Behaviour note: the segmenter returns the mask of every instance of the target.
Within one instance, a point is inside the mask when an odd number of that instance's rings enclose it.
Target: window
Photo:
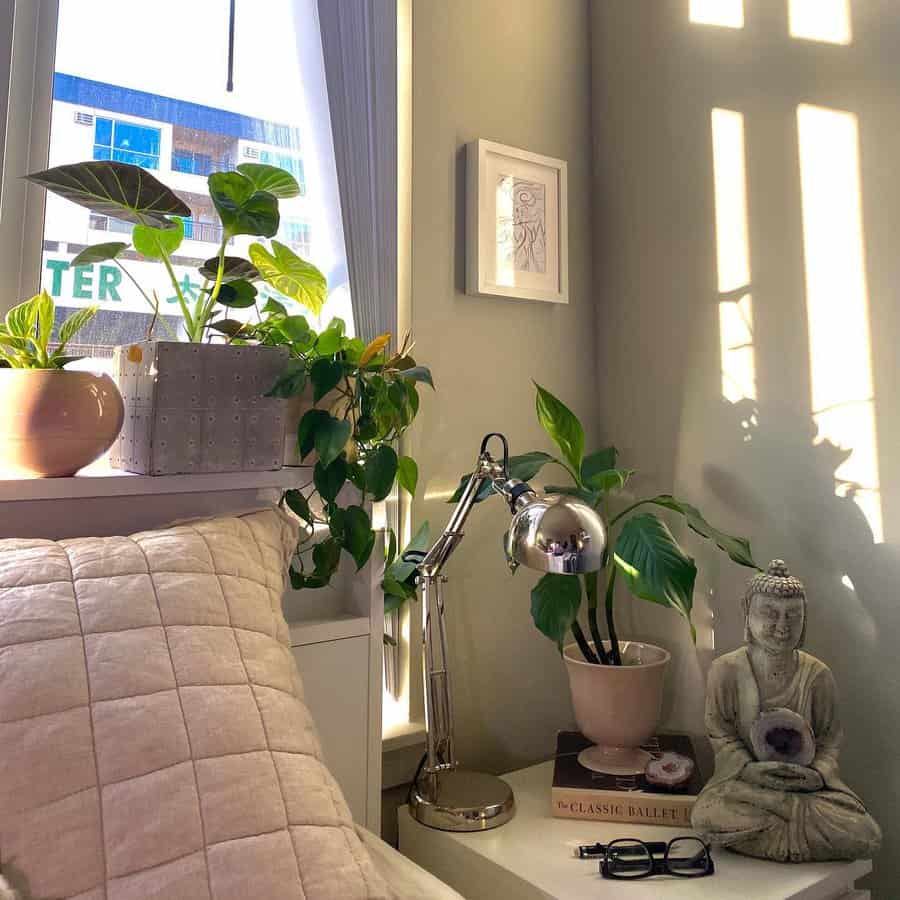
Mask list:
[[[138,165],[146,169],[155,170],[159,168],[160,145],[160,129],[98,116],[95,120],[95,130],[93,156],[94,160],[110,160]]]
[[[300,186],[301,194],[305,193],[305,187],[303,165],[302,159],[292,155],[283,153],[279,153],[267,150],[261,150],[258,157],[259,162],[281,168],[291,173],[295,178]]]
[[[218,251],[223,235],[205,181],[211,172],[233,170],[240,162],[264,162],[284,168],[302,183],[302,195],[280,202],[282,224],[278,237],[325,272],[331,294],[319,317],[288,300],[288,307],[321,329],[337,314],[353,329],[319,33],[308,24],[315,19],[315,0],[269,0],[265,20],[253,15],[253,0],[236,0],[234,92],[225,91],[229,19],[218,0],[157,0],[153,16],[142,21],[142,40],[133,41],[133,21],[108,15],[108,0],[59,0],[39,3],[45,22],[20,20],[21,30],[44,28],[56,34],[55,58],[38,59],[38,78],[48,79],[43,92],[36,87],[30,94],[43,100],[35,109],[31,160],[15,173],[92,159],[118,161],[142,166],[179,194],[193,212],[185,222],[185,239],[172,261],[177,279],[188,295],[202,288],[198,267]],[[96,359],[110,356],[114,345],[145,338],[152,315],[143,293],[159,296],[161,317],[178,331],[180,321],[179,306],[164,266],[127,249],[118,260],[72,269],[71,260],[87,245],[129,239],[132,225],[112,217],[96,214],[51,194],[28,193],[30,227],[22,228],[21,272],[17,287],[2,295],[3,308],[44,286],[53,296],[63,316],[67,307],[100,306],[86,346],[74,349]],[[204,34],[204,63],[185,78],[183,69],[159,65],[159,46],[174,58],[195,59],[199,33]],[[229,241],[228,254],[247,258],[249,245],[259,238],[241,235]],[[43,242],[29,239],[43,216]],[[86,45],[104,46],[103,54],[84,53]],[[260,300],[274,292],[260,285]],[[168,336],[162,325],[154,334]]]

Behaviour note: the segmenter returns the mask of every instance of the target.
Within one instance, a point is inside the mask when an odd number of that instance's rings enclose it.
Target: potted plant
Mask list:
[[[737,564],[757,569],[748,540],[727,534],[708,523],[696,507],[667,494],[635,500],[617,512],[610,512],[611,501],[625,488],[635,471],[620,467],[616,448],[608,447],[585,455],[583,425],[565,404],[536,383],[536,414],[543,429],[560,449],[559,458],[538,450],[509,458],[510,476],[526,481],[534,479],[544,467],[551,464],[564,470],[568,484],[553,482],[545,487],[545,493],[573,495],[602,515],[608,526],[609,537],[602,570],[577,577],[545,573],[531,591],[531,613],[536,627],[558,645],[567,667],[576,719],[582,732],[599,746],[585,752],[581,762],[604,771],[642,769],[646,758],[635,750],[655,733],[659,720],[664,675],[670,656],[666,649],[638,641],[619,641],[614,618],[615,590],[619,577],[633,596],[673,609],[687,622],[695,639],[690,619],[697,568],[694,561],[679,544],[663,519],[652,508],[680,515],[694,532],[713,543]],[[585,600],[590,641],[584,633],[577,617]],[[488,483],[477,500],[487,499],[493,491]],[[605,637],[600,627],[601,603],[606,627]],[[569,633],[575,641],[566,644]]]
[[[409,339],[404,340],[397,352],[388,353],[390,335],[381,335],[369,343],[347,336],[344,322],[336,318],[318,335],[303,322],[295,321],[286,329],[287,311],[278,304],[270,301],[262,323],[224,326],[235,340],[278,341],[287,347],[291,359],[269,393],[288,400],[311,393],[312,404],[302,415],[293,436],[299,458],[313,468],[308,484],[285,492],[282,500],[307,526],[291,568],[291,581],[294,589],[326,587],[339,564],[342,552],[350,554],[358,570],[368,561],[375,543],[369,504],[387,499],[396,482],[411,495],[415,493],[419,470],[414,458],[396,453],[399,441],[419,410],[418,384],[434,386],[430,371],[411,358]],[[389,538],[389,558],[396,554],[396,539],[392,531]],[[285,342],[286,330],[290,331],[292,339]]]
[[[203,285],[192,300],[175,273],[172,259],[185,237],[183,220],[192,212],[179,196],[141,167],[112,161],[90,161],[57,167],[27,176],[31,181],[94,212],[133,223],[132,244],[113,242],[90,246],[72,260],[72,267],[113,260],[137,286],[151,308],[158,313],[159,297],[142,289],[123,263],[126,254],[160,261],[167,271],[182,315],[185,342],[172,333],[168,341],[149,340],[116,349],[113,368],[128,411],[124,430],[111,456],[113,465],[148,475],[281,468],[285,405],[275,396],[263,396],[282,370],[288,354],[284,347],[244,341],[203,342],[222,330],[214,327],[225,320],[223,309],[255,311],[258,294],[255,282],[262,281],[284,298],[318,314],[327,295],[323,273],[277,241],[251,244],[248,259],[226,255],[227,246],[237,234],[271,238],[279,231],[279,200],[296,196],[301,190],[291,174],[274,166],[245,162],[231,172],[215,172],[208,177],[209,193],[221,222],[222,237],[217,254],[198,267]]]
[[[11,309],[0,324],[0,357],[5,365],[0,368],[0,468],[11,473],[44,476],[69,476],[92,462],[109,449],[118,434],[123,422],[123,401],[110,376],[80,371],[68,371],[64,367],[78,358],[66,354],[67,345],[96,314],[96,306],[77,310],[60,324],[55,342],[52,335],[55,317],[54,301],[45,291]]]

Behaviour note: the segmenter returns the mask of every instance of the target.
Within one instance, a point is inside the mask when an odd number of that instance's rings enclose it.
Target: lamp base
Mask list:
[[[489,774],[458,769],[454,769],[432,774],[423,774],[411,788],[409,806],[412,817],[422,824],[440,830],[462,832],[483,831],[503,825],[513,817],[515,810],[515,800],[511,789],[502,779]]]

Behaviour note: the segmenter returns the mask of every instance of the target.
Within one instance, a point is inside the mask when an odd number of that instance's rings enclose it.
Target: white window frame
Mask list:
[[[4,147],[0,172],[0,270],[5,273],[0,284],[0,314],[39,290],[44,218],[44,190],[24,180],[25,174],[47,168],[59,0],[0,0],[0,14],[9,31],[8,43],[0,44],[0,97],[7,101],[6,108],[0,107],[0,146]]]

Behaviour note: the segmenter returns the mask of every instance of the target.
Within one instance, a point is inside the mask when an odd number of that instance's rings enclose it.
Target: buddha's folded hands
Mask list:
[[[741,772],[741,780],[753,785],[771,790],[794,792],[814,792],[823,789],[824,783],[821,775],[814,769],[792,763],[769,762],[749,762]]]

